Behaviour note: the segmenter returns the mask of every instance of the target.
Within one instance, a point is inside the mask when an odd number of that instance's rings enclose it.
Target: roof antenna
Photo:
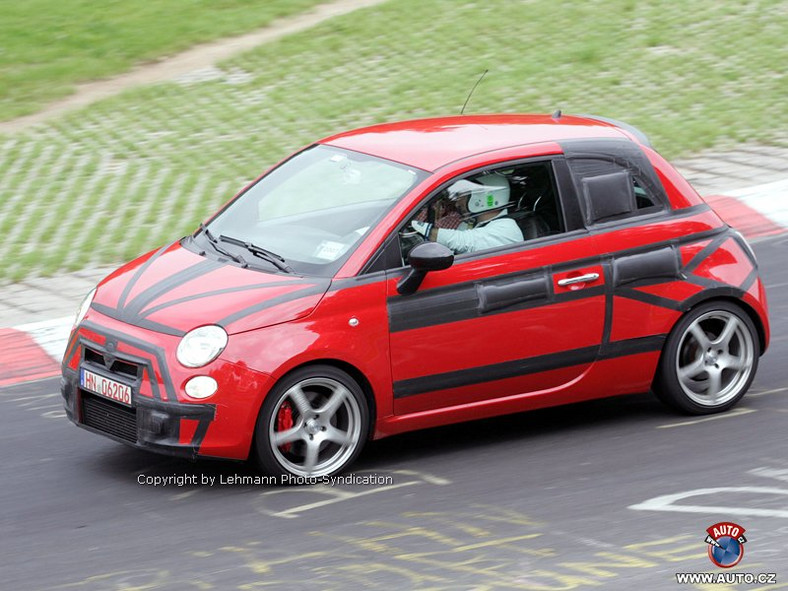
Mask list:
[[[552,113],[551,118],[556,119],[556,120],[561,118],[562,114],[562,113],[561,109],[558,109]]]
[[[476,88],[488,72],[488,69],[485,69],[481,76],[471,90],[461,110],[460,115],[463,115],[466,107],[472,95]]]

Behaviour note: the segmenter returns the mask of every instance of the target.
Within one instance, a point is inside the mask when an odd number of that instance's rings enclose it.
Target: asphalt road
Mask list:
[[[353,473],[387,481],[382,485],[340,485],[281,489],[232,483],[234,477],[255,475],[243,464],[209,462],[194,464],[141,452],[78,429],[64,418],[56,379],[0,389],[0,442],[3,452],[0,493],[0,589],[352,589],[357,588],[400,589],[656,589],[695,588],[676,584],[676,572],[722,572],[707,557],[706,528],[720,521],[734,521],[746,529],[745,557],[733,572],[776,573],[777,585],[743,585],[718,588],[788,588],[788,383],[788,271],[784,260],[788,237],[762,241],[755,246],[769,290],[773,337],[750,392],[733,412],[702,419],[673,415],[648,394],[597,401],[401,436],[373,443],[367,448]],[[153,486],[153,477],[176,477],[165,486]],[[184,476],[207,484],[177,483]]]

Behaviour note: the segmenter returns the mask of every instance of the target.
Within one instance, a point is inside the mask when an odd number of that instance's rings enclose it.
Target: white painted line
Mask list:
[[[264,493],[262,494],[268,496],[284,493],[290,494],[296,492],[316,493],[330,495],[331,498],[307,504],[276,512],[271,512],[261,509],[266,514],[274,517],[289,518],[298,518],[300,513],[333,504],[347,500],[378,493],[385,492],[404,487],[424,483],[421,481],[411,481],[402,483],[385,486],[355,493],[333,489],[326,485],[320,485],[299,489],[292,489],[281,491],[277,490]]]
[[[782,388],[771,389],[771,390],[751,392],[746,395],[749,397],[755,397],[773,394],[784,392],[788,391],[788,387],[780,387]]]
[[[170,500],[179,501],[188,498],[198,492],[201,489],[194,489],[182,493],[176,494],[170,497]]]
[[[391,474],[398,474],[420,478],[429,484],[442,485],[448,485],[452,483],[452,481],[429,473],[410,470],[399,469],[391,471]]]
[[[756,409],[738,408],[737,409],[724,413],[708,417],[687,421],[665,424],[657,426],[656,428],[669,428],[687,426],[693,425],[709,421],[735,417],[756,412]]]
[[[788,482],[788,469],[780,469],[765,467],[759,467],[748,471],[749,474],[767,478],[771,478],[782,481]]]
[[[262,493],[259,498],[259,502],[264,505],[266,499],[286,493],[288,499],[293,499],[293,493],[306,493],[312,495],[321,495],[327,497],[326,499],[305,504],[278,511],[267,510],[264,506],[255,507],[257,511],[270,516],[289,519],[298,518],[300,513],[369,495],[390,491],[414,485],[423,484],[448,485],[453,481],[432,474],[408,470],[394,470],[385,474],[396,474],[410,476],[417,478],[416,480],[382,486],[358,492],[344,489],[326,484],[269,491]]]
[[[692,497],[710,495],[719,495],[723,493],[750,493],[760,495],[775,495],[788,496],[788,490],[784,489],[767,487],[724,487],[718,488],[699,489],[657,497],[638,504],[629,506],[629,509],[644,511],[657,511],[695,513],[715,513],[728,515],[754,516],[788,518],[788,510],[740,507],[688,505],[676,505],[675,502]]]

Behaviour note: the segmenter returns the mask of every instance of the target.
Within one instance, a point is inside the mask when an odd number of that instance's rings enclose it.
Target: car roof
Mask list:
[[[322,139],[321,143],[377,156],[429,171],[434,171],[450,163],[486,152],[527,144],[557,142],[564,140],[596,138],[632,139],[631,129],[626,132],[609,120],[577,116],[523,115],[465,115],[459,116],[413,120],[376,125],[345,132]]]

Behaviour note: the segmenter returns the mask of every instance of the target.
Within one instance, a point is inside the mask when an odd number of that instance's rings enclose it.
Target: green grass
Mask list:
[[[99,2],[92,0],[0,0],[0,21],[3,27],[0,42],[0,121],[34,112],[48,102],[71,93],[75,84],[124,72],[136,63],[150,61],[185,49],[197,43],[245,32],[268,24],[275,18],[299,13],[323,0],[103,0]]]
[[[0,246],[5,256],[0,262],[0,281],[126,259],[189,231],[252,177],[293,150],[321,136],[350,127],[403,118],[457,113],[483,69],[490,70],[471,100],[467,112],[540,112],[591,113],[621,119],[640,127],[666,157],[681,156],[713,146],[785,141],[788,128],[788,81],[786,77],[788,13],[784,0],[698,0],[680,7],[666,0],[615,0],[529,1],[391,0],[384,4],[330,20],[315,28],[259,48],[223,64],[226,78],[188,85],[172,83],[135,89],[20,135],[0,139]]]

